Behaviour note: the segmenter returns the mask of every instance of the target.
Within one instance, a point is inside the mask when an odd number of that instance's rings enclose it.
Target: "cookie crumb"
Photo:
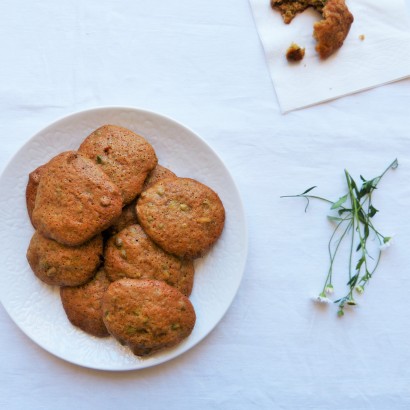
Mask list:
[[[305,52],[305,48],[301,48],[300,46],[295,43],[292,43],[287,50],[286,55],[287,60],[290,62],[295,62],[300,61],[304,58]]]
[[[360,35],[359,36],[359,40],[364,41],[365,40],[365,36],[366,35],[362,34]]]

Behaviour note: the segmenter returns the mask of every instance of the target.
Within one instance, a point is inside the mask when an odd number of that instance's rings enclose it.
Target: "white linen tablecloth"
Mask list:
[[[165,364],[140,371],[114,373],[91,370],[72,365],[50,355],[24,335],[0,306],[0,409],[8,409],[165,409],[410,409],[410,371],[409,326],[410,318],[409,231],[408,207],[410,203],[410,79],[295,112],[282,116],[270,79],[248,0],[173,0],[152,2],[147,0],[91,1],[70,0],[33,2],[4,0],[1,5],[0,46],[2,61],[0,68],[0,168],[4,168],[19,147],[38,131],[61,116],[91,107],[116,105],[146,108],[170,116],[196,131],[216,150],[234,177],[243,199],[249,230],[249,253],[243,281],[232,306],[215,330],[191,351]],[[321,310],[309,298],[319,292],[327,266],[327,241],[331,232],[324,205],[313,202],[305,215],[303,201],[278,198],[282,195],[297,193],[318,184],[318,193],[334,198],[343,193],[343,168],[347,168],[355,175],[375,176],[397,156],[401,166],[386,176],[374,199],[380,213],[376,219],[383,232],[395,234],[395,243],[385,254],[377,272],[355,311],[350,311],[339,321],[332,306]],[[7,241],[7,232],[2,232],[3,241]]]

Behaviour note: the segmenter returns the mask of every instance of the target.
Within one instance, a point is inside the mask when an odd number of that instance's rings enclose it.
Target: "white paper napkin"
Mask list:
[[[315,50],[316,41],[312,36],[314,22],[320,20],[321,16],[313,10],[308,10],[296,16],[290,24],[284,24],[280,13],[270,7],[270,0],[250,0],[257,28],[264,48],[269,69],[281,109],[283,113],[340,97],[399,80],[410,76],[410,36],[408,16],[404,0],[347,0],[346,2],[355,20],[341,49],[325,60],[321,60]],[[286,51],[292,41],[307,49],[304,59],[298,63],[288,63],[285,57]],[[365,39],[359,39],[363,34]]]

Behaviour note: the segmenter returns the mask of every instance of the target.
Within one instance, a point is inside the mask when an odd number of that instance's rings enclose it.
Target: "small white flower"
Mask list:
[[[388,236],[390,237],[384,237],[383,242],[380,246],[380,250],[384,250],[391,246],[393,240],[393,236]]]
[[[355,290],[358,292],[356,293],[363,294],[364,290],[363,286],[359,285],[358,284],[355,288]]]
[[[326,286],[325,289],[325,293],[330,295],[331,294],[335,293],[334,292],[334,288],[333,285],[330,284]]]
[[[314,302],[320,303],[323,304],[329,304],[333,302],[328,298],[322,294],[321,294],[317,296],[312,298]]]

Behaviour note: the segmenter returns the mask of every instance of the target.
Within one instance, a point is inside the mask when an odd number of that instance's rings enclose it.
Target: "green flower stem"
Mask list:
[[[352,185],[352,179],[348,172],[345,169],[345,173],[350,197],[353,211],[353,221],[356,221],[357,227],[356,225],[356,230],[358,234],[360,243],[361,244],[362,256],[366,261],[365,249],[366,249],[364,240],[361,233],[360,226],[359,211],[361,208],[361,204],[359,208],[357,207],[358,203],[356,198],[354,195]],[[353,228],[352,233],[352,237],[354,241],[355,231]],[[360,268],[359,270],[358,274],[360,272]]]
[[[280,197],[303,197],[307,202],[305,212],[309,205],[310,199],[317,199],[331,204],[331,211],[337,211],[339,216],[328,216],[333,220],[338,222],[335,227],[328,243],[329,266],[323,288],[320,297],[326,297],[326,290],[333,289],[334,262],[342,242],[351,231],[348,270],[349,279],[347,283],[348,289],[347,294],[334,302],[339,305],[338,316],[343,316],[345,304],[356,305],[353,294],[355,289],[361,294],[378,267],[381,257],[381,250],[379,249],[375,262],[369,265],[369,261],[374,259],[367,248],[367,244],[370,234],[374,235],[382,246],[391,238],[383,235],[375,228],[372,219],[378,211],[372,204],[372,194],[387,171],[397,168],[398,162],[396,158],[380,175],[372,179],[368,180],[361,176],[362,184],[359,188],[347,170],[344,171],[347,185],[347,194],[341,197],[336,201],[332,201],[320,196],[310,195],[309,192],[316,187],[314,186],[297,195],[289,195]],[[360,252],[356,263],[354,260],[355,245],[358,241],[356,252]],[[343,205],[350,199],[350,208]],[[334,243],[334,250],[331,249]],[[370,265],[374,265],[372,269]]]
[[[333,265],[337,252],[342,241],[352,225],[352,221],[350,222],[339,239],[332,255],[331,244],[340,226],[346,221],[352,218],[348,217],[345,217],[336,226],[328,243],[328,249],[330,260],[330,266],[328,272],[322,292],[323,295],[327,286],[332,284]]]

